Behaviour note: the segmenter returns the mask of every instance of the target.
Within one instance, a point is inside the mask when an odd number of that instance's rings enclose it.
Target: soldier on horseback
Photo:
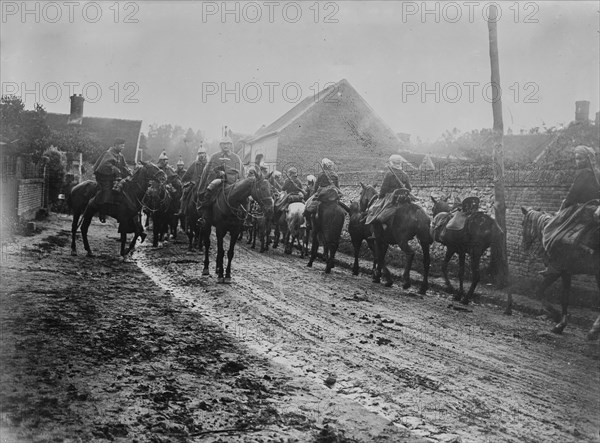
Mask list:
[[[177,167],[176,171],[175,171],[179,178],[182,179],[186,172],[185,165],[180,155],[177,163]]]
[[[402,170],[402,164],[404,160],[402,156],[394,154],[389,157],[388,164],[388,171],[384,177],[378,197],[378,200],[371,204],[366,221],[367,225],[377,219],[384,224],[386,214],[383,213],[389,208],[395,206],[397,198],[393,198],[395,194],[402,199],[408,198],[412,189],[408,175]],[[403,192],[396,192],[399,190]]]
[[[332,196],[327,198],[339,198],[341,191],[339,191],[339,180],[337,175],[333,169],[335,165],[330,159],[324,158],[320,163],[322,171],[316,179],[312,191],[312,195],[306,203],[306,207],[305,212],[307,216],[307,221],[312,229],[312,218],[317,218],[320,200],[325,193]]]
[[[207,154],[206,150],[203,146],[201,141],[198,149],[196,159],[190,166],[182,177],[181,179],[184,184],[191,182],[198,184],[200,181],[205,166],[207,162]]]
[[[275,203],[275,208],[276,212],[282,212],[286,211],[289,205],[294,202],[300,202],[304,201],[305,195],[302,184],[297,177],[298,173],[296,167],[290,167],[287,172],[288,177],[283,186],[279,197]]]
[[[239,180],[243,172],[242,162],[239,156],[232,151],[233,147],[233,142],[225,127],[225,135],[220,142],[220,151],[212,155],[205,167],[200,181],[199,192],[204,194],[198,208],[201,212],[201,219],[203,223],[206,219],[206,211],[210,205],[214,196],[216,196],[216,190],[226,184],[232,184]]]
[[[115,183],[118,179],[127,177],[132,174],[125,161],[122,151],[126,141],[118,137],[114,142],[114,146],[110,147],[102,156],[100,156],[94,165],[93,170],[98,185],[98,190],[94,201],[99,207],[99,218],[102,223],[105,223],[107,208],[108,205],[113,203],[112,191]]]

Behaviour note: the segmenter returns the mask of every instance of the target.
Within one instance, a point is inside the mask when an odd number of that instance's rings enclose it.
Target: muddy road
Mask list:
[[[352,276],[348,269],[336,267],[329,276],[323,273],[324,263],[318,262],[310,269],[296,251],[290,257],[279,248],[260,255],[240,241],[234,260],[232,285],[217,285],[214,273],[214,249],[211,254],[211,277],[201,277],[202,258],[197,252],[187,252],[183,240],[154,249],[145,245],[134,254],[138,266],[163,288],[211,321],[220,325],[253,350],[317,385],[326,385],[337,399],[327,412],[334,416],[345,416],[351,425],[352,415],[348,416],[347,405],[354,404],[411,430],[412,434],[436,441],[482,442],[487,441],[539,442],[556,441],[598,441],[600,437],[600,351],[598,342],[586,342],[584,328],[571,325],[562,337],[548,333],[551,323],[546,319],[516,312],[511,316],[504,315],[501,306],[476,302],[467,308],[453,304],[448,294],[432,289],[423,297],[414,290],[404,292],[397,283],[391,288],[373,284],[368,275]]]

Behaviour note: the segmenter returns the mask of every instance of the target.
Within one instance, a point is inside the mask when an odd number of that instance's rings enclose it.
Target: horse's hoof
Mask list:
[[[354,276],[358,276],[359,275],[359,271],[356,269],[357,270],[353,269],[352,273]]]
[[[460,301],[460,303],[464,305],[468,305],[469,303],[469,299],[466,297],[462,297]]]
[[[403,284],[402,287],[405,290],[409,289],[411,287],[411,283],[409,282],[407,282]]]
[[[562,334],[566,326],[567,325],[557,324],[551,331],[552,333],[560,335],[561,334]]]
[[[225,277],[224,279],[224,283],[227,284],[231,284],[232,282],[232,278],[230,277]]]
[[[77,256],[77,251],[75,250],[71,250],[71,256]]]
[[[589,341],[593,341],[597,340],[600,336],[600,329],[595,330],[592,328],[588,333],[585,338]]]
[[[393,285],[393,281],[386,281],[384,285],[386,287],[392,287]]]
[[[209,276],[210,274],[208,269],[204,269],[202,272],[202,275],[205,276]]]
[[[419,291],[419,294],[422,295],[426,295],[427,289],[426,287],[421,287]]]
[[[94,254],[90,251],[88,251],[86,255],[88,257],[94,257]]]
[[[377,277],[376,277],[372,279],[372,282],[377,284],[381,283],[381,279]]]
[[[311,261],[307,263],[307,267],[312,267],[312,261]]]
[[[225,278],[223,277],[218,277],[217,279],[217,283],[220,284],[224,284],[225,282]]]
[[[331,272],[331,267],[326,267],[325,272],[326,274],[330,274]]]

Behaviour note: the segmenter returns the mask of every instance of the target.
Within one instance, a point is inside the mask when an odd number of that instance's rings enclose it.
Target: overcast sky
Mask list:
[[[489,2],[388,2],[370,1],[304,2],[228,2],[225,16],[222,2],[71,2],[3,2],[0,46],[2,94],[12,92],[22,97],[29,109],[37,99],[50,112],[69,113],[69,82],[80,84],[73,89],[86,97],[84,114],[94,116],[143,120],[144,133],[150,123],[169,123],[203,130],[209,140],[220,136],[221,125],[229,125],[235,132],[253,133],[262,125],[272,122],[302,99],[345,77],[393,130],[432,141],[454,126],[462,131],[491,126],[490,64],[486,16]],[[590,100],[590,119],[599,109],[599,2],[562,2],[501,2],[498,36],[505,129],[519,130],[570,122],[574,117],[576,100]]]

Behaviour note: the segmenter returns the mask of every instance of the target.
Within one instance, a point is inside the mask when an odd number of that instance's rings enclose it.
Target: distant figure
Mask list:
[[[176,172],[180,179],[182,179],[186,172],[185,165],[180,155],[176,166],[177,166]]]

